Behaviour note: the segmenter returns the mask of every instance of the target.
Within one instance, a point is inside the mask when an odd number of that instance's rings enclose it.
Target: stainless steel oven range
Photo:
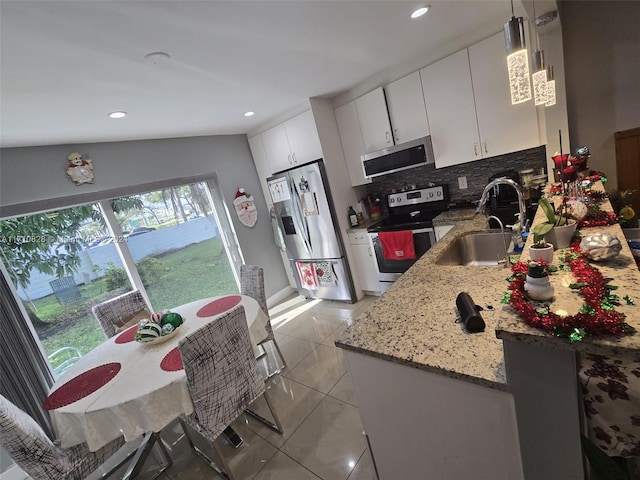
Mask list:
[[[379,273],[378,278],[380,282],[382,292],[386,291],[397,278],[408,269],[436,242],[432,219],[442,212],[447,210],[449,202],[448,190],[446,185],[441,185],[388,194],[386,198],[389,213],[388,217],[368,228],[368,233],[373,244]],[[415,256],[409,255],[405,258],[399,258],[383,248],[383,243],[379,237],[380,232],[402,232],[398,238],[408,238],[407,232],[411,232]]]

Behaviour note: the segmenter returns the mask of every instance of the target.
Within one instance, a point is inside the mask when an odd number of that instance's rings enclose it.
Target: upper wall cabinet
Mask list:
[[[504,34],[500,33],[468,48],[469,58],[478,122],[482,153],[484,158],[539,146],[540,140],[536,107],[533,100],[515,105],[511,104],[504,38]]]
[[[503,34],[499,33],[469,48],[456,53],[424,68],[420,72],[437,168],[464,163],[537,146],[539,142],[536,108],[533,101],[511,106]]]
[[[267,186],[266,179],[271,176],[271,168],[268,162],[262,140],[262,136],[259,134],[252,137],[248,138],[250,148],[254,161],[260,182],[267,205],[271,205],[272,201]]]
[[[422,69],[420,72],[429,121],[436,168],[444,167],[475,160],[481,159],[480,145],[467,50],[465,49],[443,59]]]
[[[394,143],[399,144],[429,135],[429,127],[420,76],[419,72],[417,71],[411,74],[393,82],[384,88],[385,92],[389,115],[393,131]]]
[[[353,186],[371,183],[371,180],[364,177],[364,172],[361,160],[361,155],[365,154],[365,150],[356,108],[355,101],[350,102],[335,109],[335,115],[350,181]]]
[[[394,145],[384,92],[382,88],[378,88],[365,95],[356,99],[355,103],[365,150],[368,153],[382,149]]]
[[[308,110],[266,131],[261,134],[264,150],[272,173],[278,172],[322,158],[322,151],[315,124],[311,110]]]

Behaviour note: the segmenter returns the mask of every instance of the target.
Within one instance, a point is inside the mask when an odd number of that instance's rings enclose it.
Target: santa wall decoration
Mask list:
[[[256,224],[257,218],[257,212],[254,201],[254,197],[247,193],[244,188],[238,188],[233,202],[236,212],[241,223],[248,227],[252,227]]]

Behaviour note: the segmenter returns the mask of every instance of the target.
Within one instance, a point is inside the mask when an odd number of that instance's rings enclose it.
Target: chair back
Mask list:
[[[260,307],[267,316],[269,316],[266,299],[266,296],[264,284],[264,276],[263,267],[242,264],[240,268],[240,274],[241,294],[251,297],[257,301]],[[270,340],[274,337],[270,319],[265,326]]]
[[[140,312],[146,310],[147,306],[139,290],[133,290],[117,297],[96,305],[92,308],[92,312],[97,319],[108,338],[112,337],[117,333],[116,328],[116,323],[121,322],[125,322],[133,317]]]
[[[259,396],[266,391],[264,379],[259,371],[251,344],[244,308],[238,306],[213,321],[182,339],[178,346],[181,355],[189,389],[194,406],[195,420],[206,436],[212,440],[216,438]]]
[[[9,454],[19,467],[36,480],[49,480],[55,478],[61,478],[67,471],[64,465],[64,457],[33,418],[0,394],[0,434],[2,446]]]

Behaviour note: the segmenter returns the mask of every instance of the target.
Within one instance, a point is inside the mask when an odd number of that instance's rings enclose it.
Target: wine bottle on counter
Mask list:
[[[357,227],[358,225],[358,220],[357,215],[353,207],[349,206],[348,210],[349,222],[352,228],[353,227]]]

